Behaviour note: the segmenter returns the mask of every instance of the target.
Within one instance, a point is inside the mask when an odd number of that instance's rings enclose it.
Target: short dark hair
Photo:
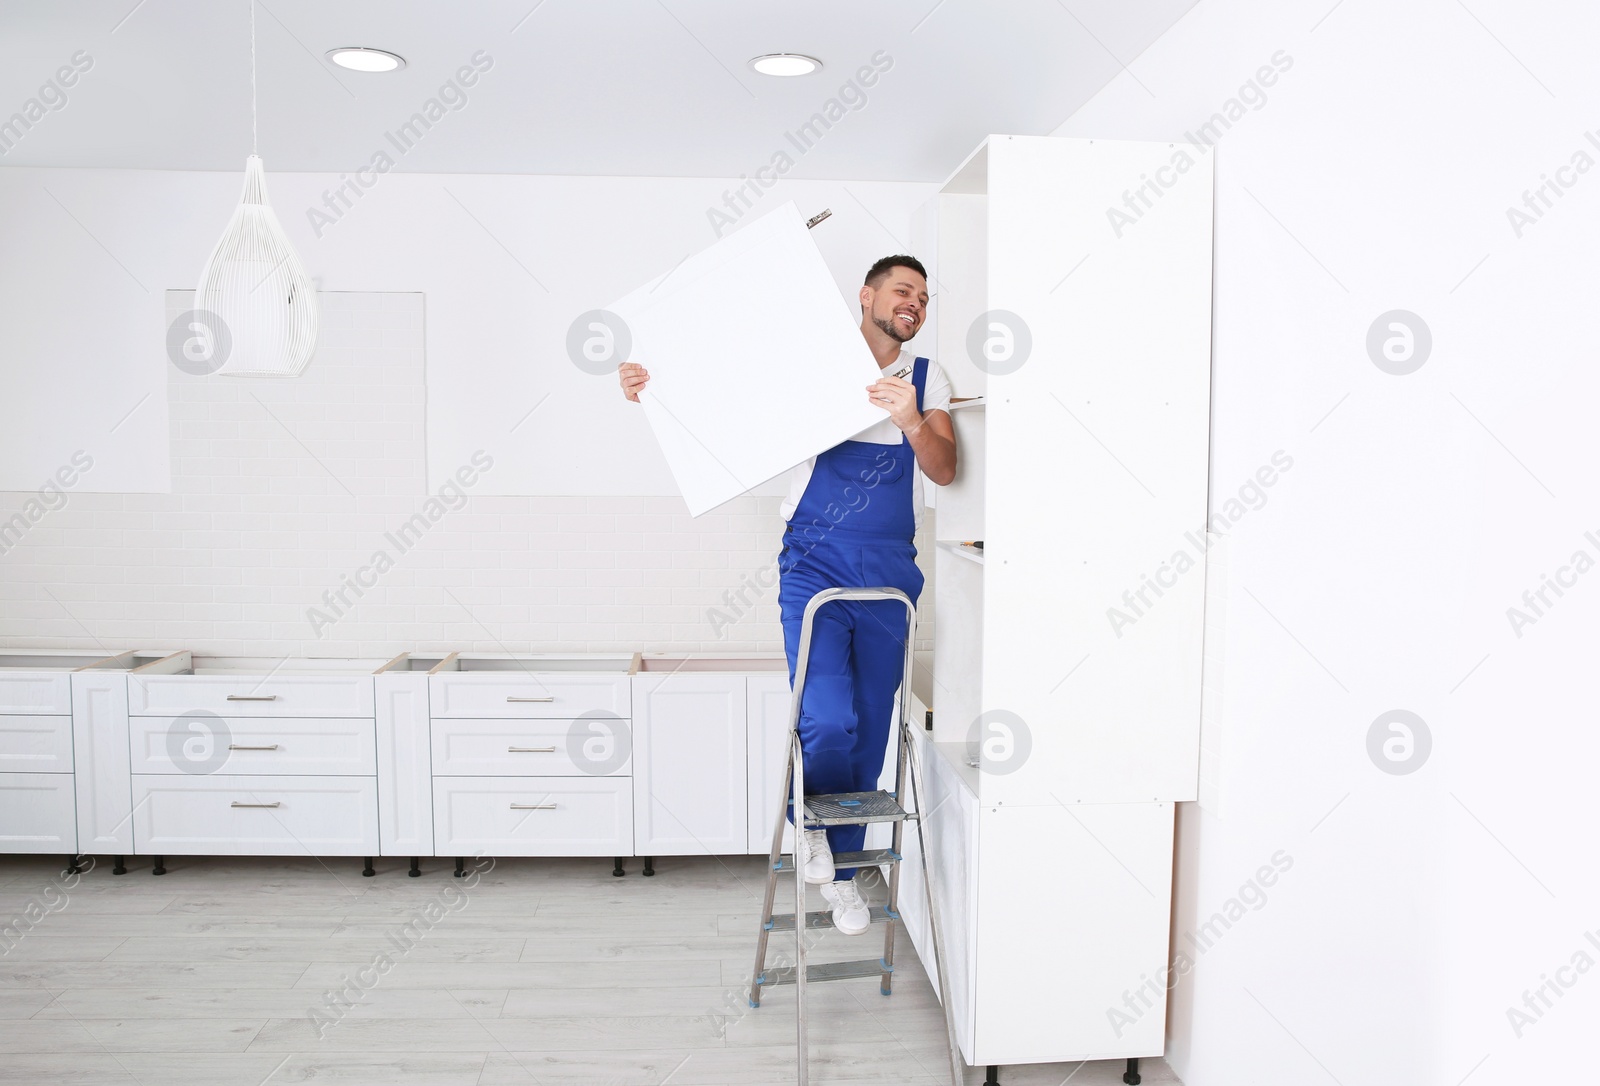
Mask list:
[[[915,257],[903,254],[884,257],[878,260],[868,269],[863,285],[877,287],[894,267],[905,267],[915,271],[926,280],[928,276],[923,264]]]

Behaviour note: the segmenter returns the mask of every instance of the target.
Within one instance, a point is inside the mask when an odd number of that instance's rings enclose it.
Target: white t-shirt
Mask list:
[[[935,410],[950,411],[951,387],[948,379],[936,362],[930,359],[925,380],[922,410],[924,414]],[[786,522],[798,506],[810,481],[815,463],[815,457],[791,469],[788,494],[779,511]],[[880,444],[898,445],[905,435],[885,413],[883,420],[854,435],[852,440]],[[913,472],[912,499],[916,525],[920,529],[924,506],[923,474],[920,469]],[[916,357],[902,349],[895,361],[880,371],[886,375],[903,366],[910,367]],[[909,373],[904,380],[911,381]]]

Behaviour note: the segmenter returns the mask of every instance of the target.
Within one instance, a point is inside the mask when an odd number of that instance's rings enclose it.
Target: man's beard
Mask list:
[[[899,342],[904,343],[915,335],[915,330],[899,325],[896,319],[885,320],[874,318],[873,323],[882,331]]]

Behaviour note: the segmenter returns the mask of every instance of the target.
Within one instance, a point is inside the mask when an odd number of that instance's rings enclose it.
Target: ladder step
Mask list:
[[[864,959],[829,963],[808,964],[806,968],[806,983],[881,976],[884,972],[893,972],[893,967],[886,967],[882,959]],[[767,968],[756,983],[764,987],[796,983],[796,969],[792,966]]]
[[[903,857],[891,848],[873,850],[835,853],[834,862],[836,867],[875,866],[902,861]],[[793,859],[790,854],[783,854],[773,868],[774,871],[794,871]]]
[[[831,910],[807,911],[805,923],[808,929],[832,928],[833,923]],[[870,906],[869,911],[869,923],[874,925],[888,923],[899,920],[901,914],[884,906]],[[794,914],[790,913],[772,914],[768,927],[771,932],[792,932],[794,928]]]
[[[880,791],[810,795],[805,797],[804,805],[807,827],[903,821],[908,815],[895,798],[887,792]]]

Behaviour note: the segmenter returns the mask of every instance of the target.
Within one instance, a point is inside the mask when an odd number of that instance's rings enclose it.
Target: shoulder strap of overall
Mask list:
[[[929,359],[925,357],[917,357],[914,361],[912,379],[916,389],[916,398],[917,406],[919,413],[923,408],[924,396],[929,363]]]

